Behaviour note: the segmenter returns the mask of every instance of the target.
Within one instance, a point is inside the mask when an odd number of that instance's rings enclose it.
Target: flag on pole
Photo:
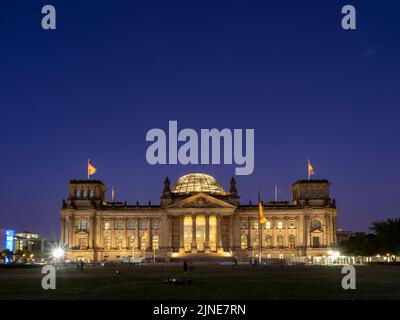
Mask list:
[[[113,185],[112,188],[112,193],[111,191],[112,198],[112,202],[114,202],[115,198],[115,190]]]
[[[266,219],[264,214],[263,211],[263,203],[259,195],[258,199],[259,198],[258,210],[259,212],[259,223],[261,224],[266,223],[267,219]]]
[[[312,165],[309,159],[308,161],[308,180],[310,180],[312,174],[313,176],[315,173]]]
[[[88,160],[88,169],[87,171],[88,175],[88,179],[89,179],[91,175],[95,174],[97,170],[95,166],[93,165],[89,159]]]

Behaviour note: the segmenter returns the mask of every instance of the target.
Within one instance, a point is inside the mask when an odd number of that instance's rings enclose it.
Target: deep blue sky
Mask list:
[[[32,1],[8,1],[1,4],[0,23],[0,106],[1,110],[0,143],[0,226],[32,231],[55,237],[59,231],[59,211],[61,200],[67,196],[67,184],[70,179],[85,178],[87,157],[92,159],[98,170],[95,176],[110,187],[115,184],[118,200],[158,203],[165,175],[173,181],[185,173],[197,171],[211,173],[227,190],[230,177],[234,174],[234,165],[206,166],[149,166],[144,158],[147,144],[144,137],[149,129],[159,127],[167,130],[168,120],[178,120],[179,128],[255,128],[255,170],[252,176],[237,176],[242,203],[257,199],[257,190],[261,191],[264,199],[272,199],[275,183],[282,191],[280,199],[290,199],[289,186],[298,179],[306,177],[306,158],[311,159],[317,173],[315,178],[328,178],[332,183],[331,193],[338,205],[338,227],[365,231],[373,220],[400,215],[399,197],[400,163],[399,137],[400,65],[399,58],[400,40],[400,1],[335,0],[297,1]],[[57,8],[57,31],[41,30],[41,6],[52,3]],[[352,3],[357,9],[357,31],[341,30],[341,6]]]

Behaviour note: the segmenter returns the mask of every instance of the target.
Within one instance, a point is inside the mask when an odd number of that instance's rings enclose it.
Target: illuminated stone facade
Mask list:
[[[325,180],[300,180],[293,184],[291,201],[269,201],[264,204],[264,212],[268,221],[263,224],[259,235],[258,204],[240,204],[235,179],[231,179],[229,192],[225,192],[218,182],[212,177],[204,174],[190,174],[180,178],[171,189],[168,177],[165,181],[160,205],[151,205],[129,204],[125,202],[109,202],[105,200],[106,188],[102,182],[97,180],[72,180],[69,185],[69,195],[61,210],[61,242],[67,249],[67,259],[74,261],[81,259],[86,261],[125,260],[129,257],[137,259],[143,257],[167,260],[202,257],[202,259],[210,259],[234,256],[239,260],[250,260],[258,257],[260,250],[262,258],[307,260],[312,259],[322,259],[336,246],[336,206],[329,194],[329,182]],[[261,251],[259,246],[261,238]]]

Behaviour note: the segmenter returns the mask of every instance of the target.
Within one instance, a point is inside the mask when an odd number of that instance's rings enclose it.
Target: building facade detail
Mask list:
[[[165,179],[160,205],[127,204],[127,202],[109,202],[105,201],[106,187],[100,180],[70,180],[68,199],[64,201],[61,210],[61,224],[60,241],[67,250],[67,259],[72,261],[81,260],[90,261],[121,260],[128,257],[137,258],[145,257],[166,260],[199,257],[234,257],[240,260],[253,259],[261,253],[263,258],[281,259],[315,257],[322,257],[336,246],[336,203],[329,196],[329,182],[325,180],[300,180],[292,185],[292,201],[269,201],[264,204],[264,212],[268,221],[260,227],[258,220],[258,204],[241,205],[234,177],[230,182],[230,191],[226,192],[214,178],[205,174],[195,173],[181,176],[171,189],[169,178]]]

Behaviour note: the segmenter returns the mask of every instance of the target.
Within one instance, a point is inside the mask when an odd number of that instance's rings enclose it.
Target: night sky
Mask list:
[[[0,17],[0,101],[1,115],[0,138],[0,227],[41,233],[45,236],[58,236],[61,201],[66,198],[68,180],[86,178],[86,162],[89,157],[99,171],[92,178],[102,180],[108,187],[115,186],[117,201],[159,203],[164,177],[169,176],[172,181],[189,172],[211,173],[227,190],[236,165],[149,165],[146,161],[146,132],[153,128],[168,129],[168,120],[177,120],[179,129],[224,128],[255,128],[255,172],[249,176],[236,176],[242,203],[256,202],[259,189],[264,200],[273,200],[275,184],[279,186],[281,200],[290,199],[290,185],[298,179],[306,179],[307,159],[310,158],[316,172],[315,179],[325,178],[331,181],[331,193],[338,205],[338,228],[365,232],[373,220],[399,216],[400,148],[399,104],[400,98],[400,1],[337,0],[299,1],[81,1],[2,1]],[[341,28],[341,7],[351,3],[357,8],[357,31],[346,31]],[[47,31],[41,29],[41,7],[50,3],[57,8],[57,30]]]

